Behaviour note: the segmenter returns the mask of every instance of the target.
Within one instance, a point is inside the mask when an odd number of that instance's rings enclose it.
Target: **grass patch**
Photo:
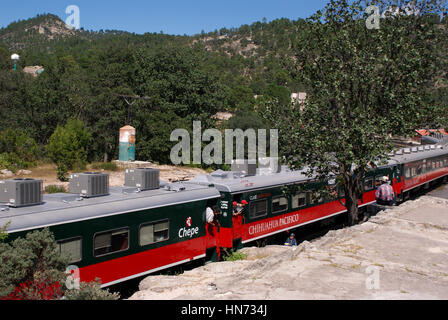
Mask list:
[[[244,260],[246,259],[248,255],[239,251],[234,251],[232,250],[229,252],[226,251],[223,257],[224,261],[231,261]]]
[[[99,163],[95,163],[91,164],[91,168],[98,170],[102,169],[108,171],[116,171],[119,169],[116,163],[114,162],[97,162]]]
[[[65,187],[61,185],[49,185],[45,187],[45,192],[49,194],[56,193],[65,193],[66,191]]]

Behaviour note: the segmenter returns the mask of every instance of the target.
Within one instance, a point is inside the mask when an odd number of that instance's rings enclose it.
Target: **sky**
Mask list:
[[[51,13],[57,15],[65,22],[70,15],[66,13],[66,8],[71,5],[75,5],[79,8],[80,16],[80,26],[87,30],[122,30],[141,34],[147,32],[162,32],[166,34],[189,35],[213,31],[224,27],[229,28],[260,21],[265,17],[269,21],[279,18],[287,18],[295,20],[299,18],[307,18],[318,10],[324,8],[328,0],[198,0],[111,0],[107,1],[89,0],[24,0],[10,1],[2,0],[0,6],[0,27],[5,27],[14,21],[27,19],[43,13]]]

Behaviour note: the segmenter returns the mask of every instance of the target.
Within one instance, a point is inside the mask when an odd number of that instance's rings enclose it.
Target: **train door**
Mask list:
[[[206,253],[209,259],[213,261],[219,261],[222,255],[222,250],[228,248],[232,248],[232,225],[231,196],[226,194],[222,194],[220,199],[209,200],[207,203],[205,216],[206,226]],[[211,212],[213,212],[213,220],[210,221]],[[208,211],[209,218],[207,222],[207,212]]]
[[[246,208],[247,201],[243,199],[243,194],[234,194],[232,198],[232,226],[233,224],[232,232],[233,248],[238,249],[242,248],[243,227],[244,221],[244,215]]]

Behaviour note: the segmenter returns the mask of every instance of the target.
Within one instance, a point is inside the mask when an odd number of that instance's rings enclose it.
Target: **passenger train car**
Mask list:
[[[158,188],[153,190],[125,187],[111,187],[107,195],[95,197],[81,197],[77,194],[45,194],[39,204],[17,207],[10,203],[0,206],[0,227],[10,222],[8,241],[25,236],[27,232],[47,227],[53,232],[61,252],[70,254],[72,264],[79,268],[77,273],[82,281],[89,281],[100,278],[104,287],[198,259],[219,261],[221,249],[238,249],[247,243],[314,222],[336,216],[347,211],[341,202],[345,196],[333,179],[319,181],[282,166],[280,171],[276,172],[259,167],[254,175],[247,175],[247,171],[216,171],[208,175],[201,175],[190,181],[173,183],[161,183]],[[367,173],[364,182],[365,193],[359,203],[361,209],[375,202],[375,190],[382,176],[388,176],[399,201],[404,201],[416,190],[428,187],[432,182],[448,179],[448,146],[429,146],[396,151],[387,163]],[[206,223],[206,208],[215,205],[220,209],[219,224],[214,226]],[[328,199],[320,193],[323,184],[338,193],[335,198]],[[241,203],[244,199],[248,203],[240,214],[234,215],[233,202]],[[285,186],[298,186],[297,192],[286,195],[283,191]]]

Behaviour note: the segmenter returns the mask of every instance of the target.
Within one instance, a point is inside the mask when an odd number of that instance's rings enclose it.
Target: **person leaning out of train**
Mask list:
[[[206,222],[211,225],[219,225],[219,215],[220,213],[218,207],[215,205],[211,206],[213,207],[207,207],[206,210]]]
[[[284,244],[284,245],[289,246],[296,246],[297,244],[295,237],[295,234],[293,233],[292,232],[286,240]]]
[[[376,191],[375,196],[377,204],[382,205],[393,206],[394,204],[394,192],[392,187],[389,183],[389,179],[386,175],[381,178],[381,183],[378,187]]]
[[[213,224],[214,218],[214,211],[211,207],[207,207],[206,210],[206,222],[209,224]]]
[[[243,213],[244,206],[248,204],[249,203],[245,200],[241,200],[243,201],[241,203],[237,203],[235,200],[233,203],[233,216],[237,216]]]

